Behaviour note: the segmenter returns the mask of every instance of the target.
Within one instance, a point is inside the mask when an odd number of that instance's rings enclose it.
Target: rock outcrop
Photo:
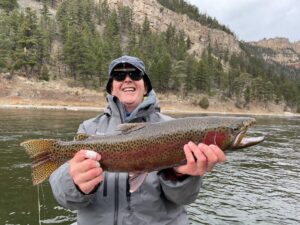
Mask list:
[[[120,6],[126,6],[130,7],[133,11],[133,18],[135,23],[142,25],[146,16],[150,24],[150,26],[153,31],[161,32],[166,30],[169,25],[172,25],[176,27],[176,29],[183,31],[190,39],[192,43],[192,46],[189,53],[194,53],[198,56],[201,56],[203,50],[207,48],[209,44],[213,47],[217,47],[221,51],[225,51],[229,50],[229,54],[233,52],[238,53],[241,51],[238,40],[232,35],[220,30],[212,29],[202,25],[198,22],[190,19],[187,15],[182,15],[174,12],[168,9],[161,5],[155,0],[108,0],[109,7],[116,9]]]
[[[264,51],[263,56],[266,60],[272,60],[281,64],[294,67],[296,68],[300,68],[300,41],[292,43],[286,38],[273,38],[269,39],[265,39],[255,42],[251,42],[252,45],[265,48],[267,49]],[[270,48],[271,51],[266,50]]]

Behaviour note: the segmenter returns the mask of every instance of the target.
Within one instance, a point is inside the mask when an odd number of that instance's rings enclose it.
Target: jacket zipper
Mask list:
[[[115,202],[114,219],[114,225],[117,225],[118,223],[118,217],[119,201],[119,173],[116,173],[115,178]],[[120,108],[121,107],[117,107],[118,109],[121,121],[121,123],[124,123],[124,112],[122,115]]]
[[[107,181],[108,177],[107,179],[107,173],[104,173],[104,177],[103,192],[103,196],[106,197],[107,197]]]
[[[116,173],[115,178],[115,203],[114,218],[114,225],[117,225],[118,223],[118,216],[119,200],[119,195],[118,191],[119,187],[119,173]]]
[[[130,205],[131,197],[130,189],[129,178],[129,173],[127,174],[126,185],[126,195],[128,206],[127,210],[128,209],[130,212],[131,208],[131,203]]]

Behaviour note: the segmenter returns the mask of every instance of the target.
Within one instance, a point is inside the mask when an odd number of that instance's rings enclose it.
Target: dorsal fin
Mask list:
[[[91,136],[83,133],[79,133],[75,135],[74,138],[75,141],[82,141],[87,139]]]
[[[146,123],[124,123],[126,124],[122,124],[118,125],[118,130],[121,131],[123,132],[121,133],[130,133],[130,132],[138,130],[144,128],[146,125]]]

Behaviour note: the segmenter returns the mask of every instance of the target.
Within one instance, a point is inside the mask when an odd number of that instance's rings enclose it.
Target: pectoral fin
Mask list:
[[[130,193],[131,193],[135,192],[143,183],[145,180],[148,174],[149,173],[129,173],[129,179],[130,191],[129,189]]]

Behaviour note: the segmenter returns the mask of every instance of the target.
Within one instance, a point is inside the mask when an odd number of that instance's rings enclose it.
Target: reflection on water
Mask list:
[[[252,131],[253,135],[265,134],[266,138],[265,143],[246,149],[227,153],[227,161],[223,164],[216,167],[213,172],[205,176],[203,187],[196,202],[187,207],[192,224],[296,224],[300,224],[300,178],[300,153],[299,149],[300,143],[300,118],[257,117],[258,123]],[[33,138],[57,138],[68,140],[72,138],[80,122],[97,114],[93,112],[80,112],[33,110],[0,110],[0,189],[1,193],[0,204],[0,224],[24,224],[37,225],[39,220],[38,205],[39,200],[41,211],[40,215],[42,224],[58,224],[67,225],[76,219],[73,212],[58,206],[52,196],[48,182],[44,182],[39,188],[39,199],[37,187],[32,187],[30,173],[30,161],[23,149],[19,147],[19,142]]]

